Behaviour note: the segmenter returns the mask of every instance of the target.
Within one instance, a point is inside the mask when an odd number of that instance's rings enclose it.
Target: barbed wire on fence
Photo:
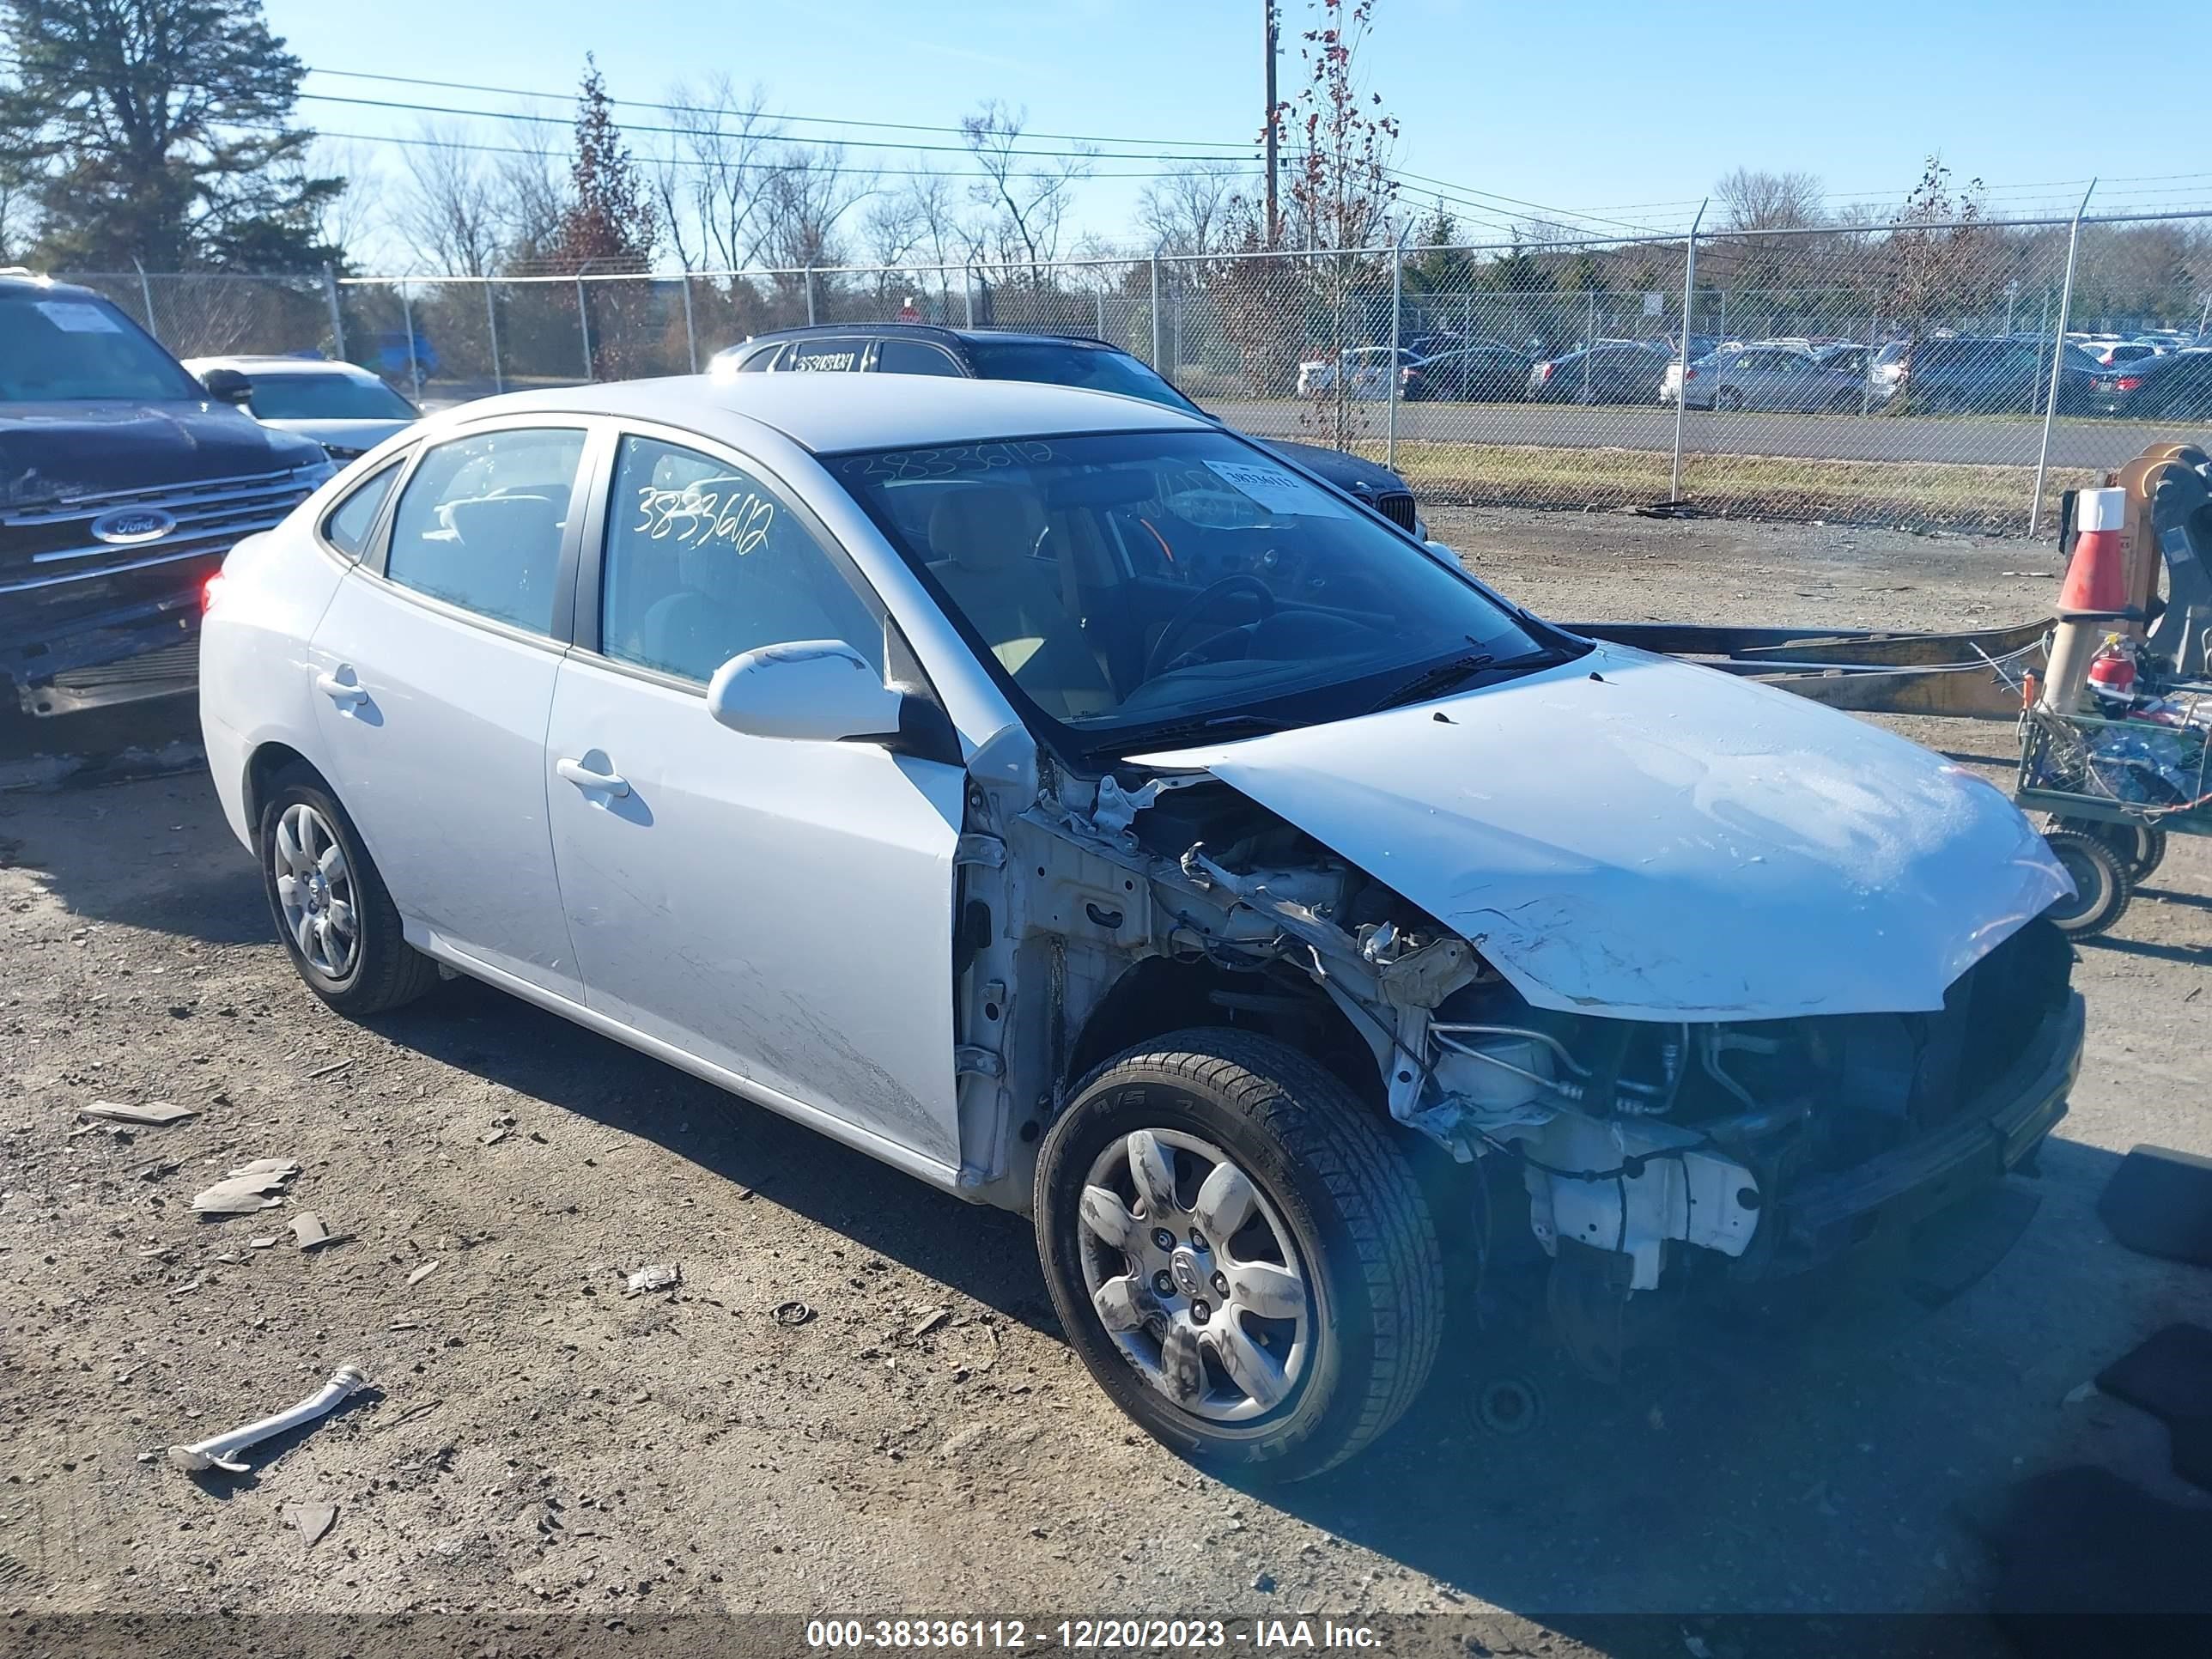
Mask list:
[[[1194,400],[1246,431],[1369,452],[1397,467],[1425,500],[1485,505],[1625,507],[1680,496],[1713,513],[2037,532],[2057,489],[2119,464],[2154,434],[2203,433],[2211,418],[2212,216],[2087,216],[1448,246],[1109,255],[1037,264],[917,264],[745,270],[379,276],[113,272],[67,277],[100,289],[182,356],[316,353],[367,365],[420,402],[445,403],[516,388],[702,371],[719,350],[776,329],[895,321],[1095,337],[1147,362]]]

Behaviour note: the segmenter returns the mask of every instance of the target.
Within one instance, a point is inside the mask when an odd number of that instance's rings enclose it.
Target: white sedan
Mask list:
[[[1451,559],[1232,433],[1151,403],[1051,386],[927,378],[761,375],[597,386],[491,399],[430,419],[353,465],[275,531],[240,543],[208,594],[201,694],[207,753],[229,823],[260,862],[275,924],[307,989],[344,1015],[380,1014],[434,989],[443,969],[480,978],[970,1200],[1028,1212],[1066,1337],[1106,1392],[1147,1431],[1206,1465],[1288,1479],[1334,1465],[1391,1425],[1421,1389],[1447,1315],[1447,1266],[1548,1272],[1571,1346],[1601,1364],[1622,1304],[1668,1282],[1782,1275],[1911,1221],[2027,1161],[2063,1112],[2082,1032],[2066,943],[2043,915],[2068,889],[2042,841],[2000,793],[1936,757],[1846,715],[1723,675],[1568,635],[1500,598]]]
[[[333,460],[350,460],[396,434],[420,417],[416,407],[372,372],[347,362],[314,357],[233,356],[186,360],[184,365],[218,398],[243,407],[263,424],[296,434],[320,443]]]

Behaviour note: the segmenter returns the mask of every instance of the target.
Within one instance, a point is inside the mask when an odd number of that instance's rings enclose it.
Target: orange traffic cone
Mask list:
[[[2063,580],[2057,613],[2063,620],[2108,619],[2135,616],[2129,601],[2124,538],[2126,491],[2117,487],[2083,490],[2078,498],[2077,536]]]
[[[2093,623],[2135,616],[2128,603],[2124,529],[2126,491],[2118,487],[2082,491],[2077,498],[2077,536],[2062,587],[2047,669],[2039,695],[2040,707],[2061,716],[2079,713],[2100,631]]]

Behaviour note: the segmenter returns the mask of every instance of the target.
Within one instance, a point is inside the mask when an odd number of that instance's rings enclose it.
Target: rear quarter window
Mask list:
[[[325,516],[321,528],[324,541],[349,558],[358,561],[362,556],[382,507],[398,477],[402,462],[394,460],[362,482]]]

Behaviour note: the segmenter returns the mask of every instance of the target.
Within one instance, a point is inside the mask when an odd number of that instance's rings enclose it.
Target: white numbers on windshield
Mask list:
[[[693,548],[722,542],[742,556],[759,547],[769,533],[776,514],[775,503],[736,481],[708,479],[673,489],[644,486],[638,489],[640,516],[630,532]]]

